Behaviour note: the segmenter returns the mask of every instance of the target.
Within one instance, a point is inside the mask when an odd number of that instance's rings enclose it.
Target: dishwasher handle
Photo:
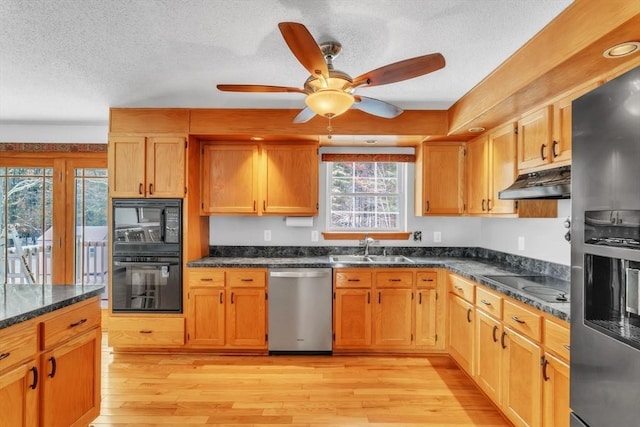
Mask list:
[[[270,273],[270,277],[289,278],[311,278],[330,277],[330,272],[319,271],[272,271]]]

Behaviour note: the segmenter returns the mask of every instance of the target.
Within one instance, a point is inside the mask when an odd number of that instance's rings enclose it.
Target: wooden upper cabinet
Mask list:
[[[518,121],[518,170],[524,170],[546,165],[552,161],[551,154],[553,142],[552,137],[552,106],[545,106],[545,107],[526,115]]]
[[[318,190],[319,168],[318,149],[315,144],[265,144],[263,148],[262,163],[263,182],[262,195],[262,209],[265,214],[318,215]]]
[[[421,152],[418,156],[422,165],[416,164],[416,215],[458,215],[464,213],[464,175],[465,143],[432,144],[426,143],[421,148]]]
[[[467,175],[468,179],[467,184],[468,204],[467,209],[469,214],[487,214],[487,202],[489,191],[489,149],[488,136],[484,135],[469,142],[467,146]]]
[[[286,215],[318,215],[318,180],[319,176],[318,149],[316,144],[290,143],[246,144],[242,143],[228,144],[208,143],[203,146],[201,163],[202,195],[201,214]]]
[[[498,198],[498,193],[513,184],[517,176],[516,157],[516,136],[513,124],[508,124],[490,133],[488,138],[489,148],[489,165],[490,169],[489,178],[489,189],[487,207],[489,213],[494,214],[511,214],[516,212],[515,202],[512,200],[502,200]]]
[[[156,197],[160,198],[173,197],[184,197],[185,191],[185,162],[186,140],[182,137],[111,136],[109,141],[108,154],[110,196],[115,197]]]
[[[258,200],[258,170],[259,148],[257,144],[239,144],[229,145],[207,144],[202,147],[201,173],[202,183],[201,208],[203,214],[254,214],[258,212],[257,206]]]

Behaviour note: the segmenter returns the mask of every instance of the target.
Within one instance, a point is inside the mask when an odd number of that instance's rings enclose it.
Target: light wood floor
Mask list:
[[[152,355],[113,354],[110,348],[103,347],[102,399],[101,414],[92,425],[98,427],[113,425],[149,426],[154,425],[173,426],[220,425],[231,426],[375,426],[379,427],[404,426],[510,426],[489,401],[447,356],[432,357],[270,356]]]

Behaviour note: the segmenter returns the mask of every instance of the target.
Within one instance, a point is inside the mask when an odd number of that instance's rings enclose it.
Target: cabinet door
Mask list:
[[[371,302],[371,289],[346,289],[342,288],[335,290],[334,318],[335,344],[335,348],[366,348],[370,346],[372,337]]]
[[[489,176],[488,178],[489,150],[487,135],[470,142],[467,147],[467,173],[468,179],[467,183],[468,199],[468,205],[467,209],[470,214],[483,214],[487,213],[487,200],[489,192],[488,186]]]
[[[449,293],[449,350],[451,355],[466,372],[472,376],[474,372],[473,365],[474,331],[474,310],[473,305],[459,297]]]
[[[545,359],[542,366],[543,372],[543,427],[569,427],[569,416],[570,412],[569,401],[569,366],[564,362],[559,359],[548,354],[545,354]]]
[[[39,373],[38,368],[34,361],[19,365],[1,375],[0,376],[0,426],[23,427],[32,427],[38,425],[38,383],[41,379]]]
[[[499,405],[501,397],[502,350],[500,342],[502,331],[502,324],[481,310],[476,310],[476,352],[475,356],[476,380],[478,384],[483,390],[495,403]]]
[[[146,193],[145,182],[145,150],[146,142],[144,137],[113,137],[109,139],[108,152],[108,163],[109,167],[108,176],[110,196],[114,197],[144,197]]]
[[[46,427],[53,426],[67,427],[77,425],[85,425],[99,415],[100,407],[100,368],[101,334],[99,329],[93,329],[41,355],[41,364],[42,396],[41,407],[42,425]]]
[[[572,117],[572,101],[577,94],[571,96],[560,100],[553,105],[553,140],[550,154],[554,162],[569,164],[571,160]]]
[[[423,214],[428,215],[451,214],[460,214],[464,212],[464,145],[424,145],[423,174]]]
[[[233,347],[248,348],[266,348],[266,294],[264,289],[252,288],[230,288],[228,291],[229,294],[227,315],[228,344]]]
[[[376,300],[374,311],[375,326],[374,333],[375,336],[374,345],[387,348],[396,347],[402,348],[410,346],[412,341],[412,289],[377,289],[375,294]]]
[[[314,144],[267,144],[263,147],[262,160],[262,208],[264,214],[318,215],[318,184],[319,174],[318,147]]]
[[[502,409],[507,416],[517,427],[541,427],[541,403],[542,399],[540,366],[541,354],[540,346],[519,334],[506,327],[501,338],[504,345],[503,354],[503,390]]]
[[[517,176],[516,157],[516,137],[513,124],[509,124],[496,130],[489,135],[490,153],[490,170],[489,197],[488,208],[490,213],[495,214],[510,214],[516,212],[515,203],[513,200],[499,200],[498,193],[513,184]]]
[[[224,145],[211,144],[203,146],[201,165],[202,213],[207,214],[229,214],[233,213],[246,214],[257,214],[258,182],[258,146],[246,144]]]
[[[193,345],[222,346],[225,344],[225,290],[221,288],[191,288],[188,293],[189,303],[189,315],[187,319],[188,331],[188,342]]]
[[[434,287],[433,289],[418,289],[415,306],[415,340],[416,346],[423,347],[430,347],[435,346],[437,339],[437,306],[436,301],[437,291]]]
[[[146,149],[146,193],[147,197],[155,197],[159,198],[174,197],[184,197],[185,191],[185,154],[186,150],[185,139],[181,137],[156,137],[152,138],[147,138]]]
[[[517,166],[519,171],[545,165],[551,161],[551,152],[552,148],[551,133],[551,120],[552,118],[549,106],[529,114],[518,121],[518,164]]]

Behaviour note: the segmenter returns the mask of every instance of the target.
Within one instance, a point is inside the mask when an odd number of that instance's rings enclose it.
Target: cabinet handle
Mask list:
[[[152,195],[153,193],[153,185],[151,182],[149,185],[149,195]]]
[[[219,294],[219,303],[222,304],[223,304],[224,300],[223,299],[223,294],[221,291]]]
[[[0,360],[6,359],[6,358],[10,356],[11,353],[9,352],[4,353],[0,354]]]
[[[87,322],[87,319],[85,318],[82,319],[74,323],[71,323],[69,326],[69,328],[73,328],[81,325]]]
[[[552,154],[553,158],[554,158],[558,157],[557,146],[558,148],[559,142],[556,140],[554,140],[552,144]]]
[[[501,345],[502,349],[506,349],[507,347],[505,343],[505,337],[507,336],[506,332],[503,331],[501,335]]]
[[[209,282],[213,281],[213,278],[201,278],[200,281],[203,282]]]
[[[257,202],[258,201],[254,200],[253,205],[253,211],[256,211],[257,209]]]
[[[454,287],[458,292],[462,292],[463,294],[463,288],[458,286],[454,286]]]
[[[370,304],[370,292],[367,292],[367,304]]]
[[[424,279],[423,277],[422,281],[425,282],[432,282],[435,280],[431,279]]]
[[[150,334],[154,331],[150,330],[140,330],[139,333],[144,334]]]
[[[231,304],[234,304],[234,292],[231,292],[231,295],[230,300]]]
[[[253,282],[253,279],[251,278],[244,278],[239,281],[243,282]]]
[[[54,358],[53,356],[48,359],[51,364],[51,371],[48,375],[48,377],[53,378],[54,378],[57,369],[57,365],[55,357]]]
[[[401,282],[401,279],[390,279],[390,282]]]
[[[426,202],[426,210],[428,213],[430,209],[430,205],[428,199]]]
[[[491,199],[487,199],[487,210],[488,212],[492,210],[492,201]]]
[[[546,160],[545,151],[545,150],[547,146],[546,144],[542,144],[540,148],[540,152],[541,160]]]
[[[143,184],[141,183],[139,183],[139,194],[142,195],[143,193]]]
[[[490,303],[492,302],[485,301],[487,300],[482,299],[481,302],[486,305],[489,306],[493,305]]]
[[[492,334],[493,341],[494,343],[498,341],[496,334],[496,333],[498,330],[498,326],[494,325],[493,329]]]
[[[472,321],[470,317],[472,309],[471,311],[470,307],[467,311],[467,319],[468,323],[472,323],[470,322]]]
[[[482,199],[482,210],[484,213],[485,209],[485,201],[486,203],[485,199]]]
[[[525,324],[526,322],[524,320],[520,319],[516,316],[512,316],[512,320],[513,320],[520,324]]]
[[[419,292],[419,304],[422,304],[422,292]]]
[[[358,282],[361,280],[359,279],[347,279],[348,282]]]
[[[34,366],[30,369],[33,375],[33,380],[32,384],[29,385],[29,388],[33,390],[36,389],[38,382],[38,371],[37,367]]]
[[[381,301],[381,292],[378,292],[378,302],[380,305]]]
[[[263,200],[263,211],[266,211],[266,200]]]
[[[547,367],[549,363],[545,357],[543,356],[541,357],[542,373],[544,381],[548,381],[550,378],[547,374]]]

